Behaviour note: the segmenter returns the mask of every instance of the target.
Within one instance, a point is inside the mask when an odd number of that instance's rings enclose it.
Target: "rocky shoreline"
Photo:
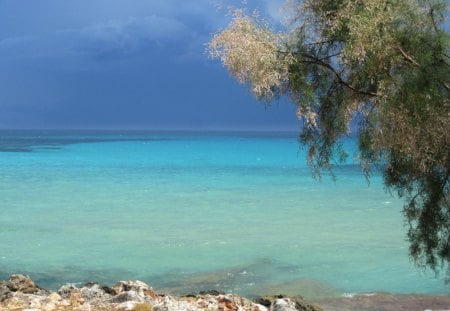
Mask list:
[[[195,311],[200,310],[211,311],[215,310],[224,311],[321,311],[321,307],[305,302],[301,297],[291,298],[280,296],[263,297],[253,300],[234,295],[211,291],[176,297],[155,292],[152,287],[142,281],[120,281],[111,287],[106,286],[95,283],[88,283],[80,287],[73,284],[67,284],[61,287],[58,291],[54,292],[44,289],[35,284],[31,278],[24,275],[16,274],[10,276],[9,280],[0,282],[0,310],[17,311],[21,310],[30,311],[98,311],[116,310],[145,311]]]
[[[67,284],[61,287],[56,291],[52,291],[39,287],[29,276],[18,274],[10,275],[8,280],[0,281],[0,310],[11,311],[117,311],[261,311],[321,311],[325,310],[338,311],[391,311],[404,310],[413,311],[418,310],[450,311],[450,296],[446,295],[437,296],[427,295],[379,293],[348,295],[337,298],[323,299],[312,303],[305,301],[302,297],[268,296],[261,297],[251,300],[237,295],[227,294],[214,290],[179,296],[175,296],[156,292],[151,286],[141,281],[120,281],[111,287],[92,282],[79,286],[72,284]]]

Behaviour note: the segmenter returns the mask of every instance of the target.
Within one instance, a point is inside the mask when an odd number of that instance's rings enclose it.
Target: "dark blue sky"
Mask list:
[[[294,106],[286,101],[276,103],[266,109],[262,103],[256,102],[246,86],[238,85],[218,62],[208,59],[205,53],[205,44],[210,38],[212,33],[225,26],[228,20],[225,11],[216,10],[217,3],[239,5],[240,1],[228,0],[6,0],[0,0],[0,128],[70,128],[227,129],[234,128],[257,129],[298,129],[299,123],[296,119]],[[276,17],[283,0],[248,0],[250,7],[258,7],[262,13],[270,18]]]

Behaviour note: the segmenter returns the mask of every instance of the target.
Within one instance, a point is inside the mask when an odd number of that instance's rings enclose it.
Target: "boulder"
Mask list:
[[[296,304],[295,302],[287,298],[280,298],[282,299],[277,299],[276,301],[272,303],[271,310],[276,311],[297,311]]]
[[[133,290],[128,290],[130,291],[123,292],[113,297],[108,301],[111,303],[121,303],[125,302],[144,303],[145,301],[144,296],[139,294]]]
[[[13,293],[11,291],[9,287],[8,287],[6,282],[0,282],[0,302],[1,302],[11,297],[12,297]]]
[[[217,298],[219,305],[219,310],[228,311],[238,311],[238,304],[233,298],[233,297],[224,296],[222,295]]]
[[[302,299],[295,299],[296,309],[296,310],[301,311],[323,311],[322,308],[321,308],[317,306],[306,302]]]
[[[68,298],[74,293],[80,293],[80,290],[76,285],[68,283],[69,284],[64,285],[59,288],[57,292],[60,296],[64,298]]]
[[[138,295],[143,296],[148,296],[155,297],[156,295],[152,287],[145,283],[141,281],[137,280],[133,281],[120,281],[115,284],[112,288],[116,295],[120,294],[125,292],[132,291],[136,292]]]
[[[254,302],[267,308],[271,310],[276,310],[285,311],[289,310],[304,311],[322,311],[322,309],[312,304],[305,302],[301,296],[294,297],[292,298],[288,298],[282,295],[277,295],[275,296],[263,296],[255,299]],[[286,307],[288,309],[282,309]]]
[[[214,290],[208,290],[204,291],[200,291],[199,294],[200,295],[208,295],[215,296],[224,295],[225,293],[220,291]]]
[[[110,299],[115,293],[112,289],[106,286],[99,285],[98,283],[93,283],[89,282],[91,283],[86,283],[82,288],[81,286],[80,291],[82,298],[88,301],[94,301],[98,300],[103,301]]]
[[[27,276],[20,274],[12,274],[6,284],[6,285],[12,293],[13,292],[21,292],[27,294],[44,295],[46,295],[50,292],[46,290],[41,288],[35,284],[33,280],[28,276]]]

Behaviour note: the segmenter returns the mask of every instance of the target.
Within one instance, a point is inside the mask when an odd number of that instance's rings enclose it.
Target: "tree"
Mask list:
[[[449,41],[449,36],[445,29],[446,2],[435,0],[293,0],[288,8],[291,14],[290,23],[285,32],[276,32],[254,15],[249,17],[241,10],[236,10],[229,26],[214,36],[207,47],[212,58],[219,58],[237,80],[250,85],[252,91],[260,100],[268,101],[280,95],[290,96],[304,125],[300,134],[300,140],[308,149],[308,162],[317,176],[324,169],[329,171],[336,156],[343,158],[345,154],[339,144],[339,139],[348,134],[350,121],[357,115],[359,139],[359,161],[368,177],[374,165],[383,172],[386,189],[397,192],[405,201],[404,212],[409,228],[407,235],[410,245],[410,255],[417,265],[432,268],[436,273],[443,269],[450,277],[450,185],[449,178],[450,162]]]

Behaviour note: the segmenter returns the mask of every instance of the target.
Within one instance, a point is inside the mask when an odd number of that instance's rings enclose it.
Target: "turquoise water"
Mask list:
[[[348,293],[381,291],[399,293],[448,293],[449,287],[431,273],[421,272],[409,261],[401,201],[384,192],[380,176],[373,175],[369,186],[357,165],[349,164],[336,168],[337,182],[325,175],[321,181],[314,180],[305,162],[305,153],[299,147],[295,133],[182,133],[58,132],[12,132],[2,131],[0,144],[0,277],[19,272],[29,274],[42,285],[56,288],[65,282],[84,282],[93,280],[109,283],[122,279],[140,279],[148,282],[156,288],[185,293],[206,289],[215,289],[249,295],[278,291],[289,291],[309,297],[332,296]],[[353,149],[349,140],[346,148]]]

